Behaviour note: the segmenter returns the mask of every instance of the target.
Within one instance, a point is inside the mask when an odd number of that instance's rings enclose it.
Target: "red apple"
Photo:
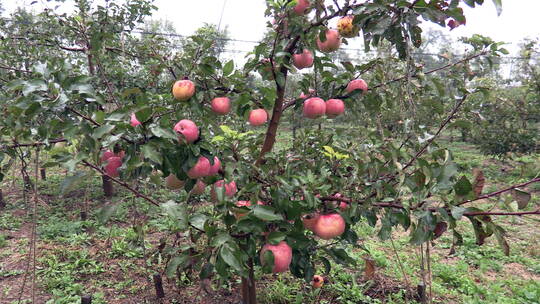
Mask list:
[[[345,222],[341,215],[337,213],[330,214],[320,215],[313,229],[314,233],[321,238],[325,240],[331,239],[341,235],[345,230]]]
[[[309,10],[310,2],[307,0],[297,0],[297,3],[293,10],[297,15],[303,15],[309,12]]]
[[[304,101],[303,108],[303,113],[304,117],[310,118],[313,119],[318,118],[325,114],[326,110],[326,105],[323,99],[317,97],[313,97]]]
[[[130,119],[130,125],[133,127],[137,127],[135,126],[141,125],[141,123],[137,118],[135,114],[136,113],[132,113]]]
[[[206,185],[204,182],[199,179],[196,183],[191,192],[193,195],[200,195],[204,193]]]
[[[326,101],[326,113],[327,117],[332,118],[334,118],[344,113],[345,107],[343,101],[339,99],[330,99]]]
[[[102,155],[100,159],[100,160],[102,163],[106,161],[110,158],[116,156],[111,150],[106,150]]]
[[[236,182],[232,181],[230,183],[226,184],[224,180],[218,180],[213,186],[211,190],[211,194],[212,200],[216,201],[217,199],[217,191],[222,191],[219,189],[225,187],[225,193],[224,191],[225,196],[229,197],[233,197],[236,194],[237,190]]]
[[[185,119],[183,119],[178,122],[174,127],[174,131],[179,135],[178,140],[181,143],[192,143],[196,141],[199,137],[199,131],[197,126],[193,121]]]
[[[166,184],[166,187],[171,190],[176,190],[182,188],[184,185],[184,181],[178,179],[175,175],[171,173],[169,176],[167,176],[165,180]]]
[[[119,175],[118,168],[122,165],[122,161],[120,157],[116,156],[111,156],[113,157],[109,157],[107,161],[107,165],[105,166],[105,170],[106,174],[110,177],[115,177],[113,178],[119,177]]]
[[[346,91],[349,93],[353,92],[355,90],[359,89],[365,92],[367,92],[368,88],[368,86],[366,82],[362,79],[358,79],[350,81],[346,88]]]
[[[267,122],[268,118],[268,115],[265,109],[255,109],[250,112],[248,120],[250,124],[254,126],[258,126],[263,124]]]
[[[302,53],[296,54],[293,55],[293,65],[297,68],[299,69],[308,68],[312,66],[314,60],[312,52],[307,49],[304,49]]]
[[[312,287],[315,288],[321,288],[323,286],[324,282],[324,278],[322,276],[318,275],[314,275],[312,281]]]
[[[265,244],[262,249],[260,253],[261,264],[265,265],[264,264],[264,255],[266,251],[272,251],[274,258],[274,266],[272,270],[273,273],[283,272],[287,271],[292,260],[292,248],[284,241],[280,241],[277,245]]]
[[[209,176],[210,168],[211,166],[209,161],[206,157],[200,156],[197,162],[187,173],[188,176],[193,179]]]
[[[230,112],[231,107],[231,103],[229,98],[227,97],[217,97],[212,100],[211,104],[211,108],[213,112],[219,115],[225,115]]]
[[[221,163],[219,159],[216,157],[214,157],[214,164],[212,165],[211,166],[209,174],[210,176],[214,175],[218,173],[221,167]]]
[[[193,82],[189,80],[180,80],[175,82],[172,89],[172,93],[175,99],[179,100],[180,101],[185,101],[189,99],[194,95],[195,91],[195,86]]]
[[[341,38],[338,31],[332,29],[328,29],[325,33],[327,39],[323,42],[317,37],[316,43],[319,50],[323,52],[328,53],[336,51],[340,46],[341,42]]]

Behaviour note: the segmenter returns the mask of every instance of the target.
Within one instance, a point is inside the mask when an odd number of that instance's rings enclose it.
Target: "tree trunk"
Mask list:
[[[256,293],[256,287],[254,275],[254,267],[253,260],[251,257],[248,261],[248,265],[249,269],[248,278],[242,278],[242,296],[243,304],[257,304]]]
[[[112,197],[114,193],[113,183],[109,177],[105,175],[102,175],[102,186],[104,194],[107,197]]]

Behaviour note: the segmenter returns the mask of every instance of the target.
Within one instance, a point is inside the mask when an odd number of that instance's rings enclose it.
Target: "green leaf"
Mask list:
[[[213,247],[217,247],[221,246],[227,242],[232,241],[232,239],[228,232],[221,232],[211,240],[211,246]]]
[[[276,213],[274,209],[273,208],[269,206],[255,205],[252,210],[253,210],[253,215],[258,218],[265,221],[276,221],[283,220],[283,219],[282,215]]]
[[[176,140],[177,138],[176,134],[171,130],[166,129],[162,128],[158,125],[154,125],[156,124],[150,126],[150,131],[156,136],[160,138],[165,138],[172,139]]]
[[[83,171],[77,171],[72,175],[65,178],[62,182],[60,188],[60,194],[63,195],[70,192],[71,191],[84,180],[87,180],[87,177],[90,175],[89,172]]]
[[[141,149],[142,152],[145,157],[159,164],[162,163],[162,159],[161,156],[156,149],[152,146],[148,144],[145,144]]]
[[[325,271],[324,270],[324,275],[328,275],[330,273],[331,269],[331,265],[330,261],[327,258],[323,257],[318,258],[320,259],[323,264]]]
[[[199,278],[202,280],[210,277],[214,270],[214,268],[213,264],[209,263],[206,263],[201,269],[201,271],[199,275]]]
[[[198,229],[203,231],[205,230],[204,228],[205,224],[208,219],[208,218],[206,215],[202,214],[196,214],[192,216],[191,216],[189,220],[189,223],[194,227]]]
[[[356,265],[356,260],[348,255],[348,254],[344,249],[340,248],[330,248],[326,250],[334,260],[336,263],[344,265]]]
[[[181,254],[183,255],[176,256],[171,259],[168,264],[165,271],[166,276],[170,278],[174,277],[177,270],[179,266],[183,266],[188,260],[189,259],[189,255],[185,254]]]
[[[37,91],[46,91],[47,87],[46,83],[42,80],[34,79],[35,80],[30,80],[24,83],[24,87],[22,91],[23,95],[26,96],[31,93]]]
[[[466,210],[467,209],[462,207],[456,206],[451,209],[451,211],[452,217],[457,220],[460,220],[463,215],[463,214]]]
[[[223,76],[229,76],[232,72],[234,68],[234,62],[235,61],[231,60],[227,62],[223,68]]]
[[[94,130],[92,137],[96,139],[98,139],[102,137],[106,134],[110,133],[115,127],[114,125],[110,125],[106,124],[95,129]]]
[[[179,226],[183,228],[185,228],[187,224],[187,216],[185,208],[179,204],[175,203],[175,202],[171,200],[164,203],[160,205],[160,206],[164,213],[173,219],[178,221]]]
[[[230,266],[237,271],[242,274],[246,272],[246,271],[242,262],[240,258],[238,257],[240,256],[239,249],[229,243],[225,243],[221,248],[220,253],[219,253],[221,258]]]
[[[99,210],[96,216],[98,220],[101,224],[105,224],[109,220],[111,216],[113,216],[116,211],[118,207],[118,204],[109,204],[107,205],[106,205]]]
[[[472,189],[473,191],[472,185],[469,181],[465,176],[462,176],[454,186],[454,188],[456,195],[461,196],[465,196],[472,192]]]
[[[286,236],[283,232],[276,231],[272,231],[268,236],[268,242],[274,245],[275,245],[284,240]]]

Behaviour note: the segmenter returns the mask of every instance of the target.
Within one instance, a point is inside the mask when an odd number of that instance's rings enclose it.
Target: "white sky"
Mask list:
[[[154,4],[158,7],[158,11],[154,13],[154,18],[170,20],[175,26],[178,33],[184,35],[189,35],[204,23],[218,24],[224,6],[221,24],[222,28],[227,26],[231,38],[242,40],[260,40],[266,29],[266,20],[264,16],[265,0],[155,0]],[[477,33],[490,37],[497,41],[503,41],[513,44],[506,47],[514,54],[517,49],[517,43],[526,37],[532,38],[540,37],[540,19],[538,15],[540,11],[540,0],[502,0],[503,6],[502,14],[498,17],[494,6],[491,0],[485,0],[485,5],[472,9],[462,3],[467,19],[467,25],[459,27],[448,33],[454,38],[471,35]],[[39,11],[44,5],[52,8],[52,4],[44,0],[39,0],[37,4],[30,6],[33,0],[1,0],[7,14],[17,6],[34,7]],[[254,44],[246,43],[236,43],[227,47],[227,49],[242,50],[250,51]],[[347,47],[361,48],[361,37]],[[442,29],[441,27],[434,25],[435,28]]]

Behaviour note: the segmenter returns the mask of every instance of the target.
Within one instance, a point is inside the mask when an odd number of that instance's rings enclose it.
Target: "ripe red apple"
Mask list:
[[[196,141],[199,137],[199,131],[197,126],[193,121],[185,119],[183,119],[178,122],[174,127],[174,131],[179,135],[178,140],[181,143],[192,143]]]
[[[197,162],[187,173],[188,176],[193,179],[209,176],[210,168],[211,166],[209,161],[206,157],[200,156]]]
[[[368,88],[368,86],[366,82],[362,79],[358,79],[350,81],[346,88],[346,92],[350,93],[354,91],[355,90],[359,89],[365,92],[367,92]]]
[[[296,54],[293,55],[293,65],[297,68],[299,69],[308,68],[312,66],[314,60],[312,52],[307,49],[304,49],[302,53]]]
[[[313,229],[314,233],[321,238],[325,240],[331,239],[341,235],[345,230],[345,222],[341,215],[337,213],[330,214],[320,215]]]
[[[265,265],[264,264],[264,255],[266,251],[272,251],[274,258],[274,266],[272,270],[273,273],[283,272],[287,271],[292,260],[292,248],[284,241],[280,241],[277,245],[265,244],[262,249],[260,253],[261,264]]]
[[[106,174],[110,177],[115,177],[113,178],[119,177],[119,175],[118,168],[122,165],[122,161],[120,157],[116,156],[111,156],[113,157],[109,157],[107,161],[107,165],[105,166],[105,170]]]
[[[135,126],[141,125],[141,123],[137,118],[135,114],[136,113],[132,113],[130,119],[130,125],[133,127],[137,127]]]
[[[165,180],[166,184],[166,187],[171,190],[176,190],[182,188],[184,185],[184,181],[178,179],[175,175],[171,173],[169,176],[167,176]]]
[[[236,182],[232,181],[230,183],[226,184],[224,180],[218,180],[213,186],[211,190],[211,194],[212,200],[216,201],[217,199],[217,191],[221,191],[220,187],[221,188],[225,187],[225,193],[224,191],[225,196],[229,197],[233,197],[236,194],[237,190]]]
[[[196,183],[191,192],[193,195],[200,195],[204,193],[206,185],[204,182],[199,179]]]
[[[214,175],[218,173],[221,167],[221,163],[219,159],[216,157],[214,157],[214,163],[210,168],[209,176],[210,174],[210,176]]]
[[[329,29],[325,32],[326,38],[325,42],[320,41],[319,37],[317,37],[316,43],[319,50],[323,52],[328,53],[336,51],[340,46],[341,42],[341,38],[338,31],[333,29]]]
[[[334,118],[344,113],[345,107],[343,101],[339,99],[330,99],[326,101],[326,113],[327,117],[332,118]]]
[[[349,15],[343,17],[338,20],[337,24],[337,28],[340,35],[344,37],[351,38],[357,36],[359,33],[359,27],[353,24],[354,16]]]
[[[110,158],[116,156],[111,150],[106,150],[102,155],[100,159],[100,160],[102,163],[106,161]]]
[[[172,89],[172,93],[175,99],[179,100],[180,101],[185,101],[189,99],[194,95],[195,91],[195,86],[193,82],[189,80],[180,80],[175,82]]]
[[[298,15],[303,15],[309,12],[309,10],[310,2],[307,0],[298,0],[296,5],[293,9],[294,12]]]
[[[326,111],[326,105],[323,99],[317,97],[313,97],[304,101],[303,108],[303,113],[304,117],[310,118],[313,119],[318,118],[324,115]]]
[[[318,213],[312,213],[303,216],[302,220],[304,228],[308,230],[313,231],[313,230],[318,219],[319,215]]]
[[[267,122],[268,118],[268,115],[265,109],[255,109],[250,112],[248,120],[250,124],[254,126],[258,126],[263,124]]]
[[[229,98],[227,97],[217,97],[212,100],[211,104],[211,108],[213,112],[219,115],[225,115],[230,112],[231,107],[231,103]]]
[[[324,278],[322,276],[318,275],[314,275],[312,281],[312,287],[315,288],[321,288],[323,286],[324,282]]]

